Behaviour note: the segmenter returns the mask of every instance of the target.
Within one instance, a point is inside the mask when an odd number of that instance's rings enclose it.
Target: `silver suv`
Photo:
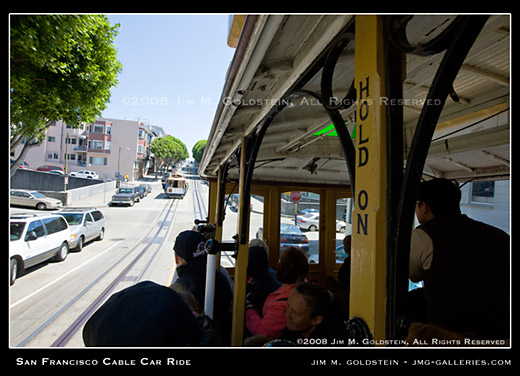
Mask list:
[[[81,251],[84,244],[91,240],[101,240],[104,238],[105,228],[105,220],[101,211],[95,208],[65,208],[55,213],[62,215],[65,218],[69,225],[70,231],[70,247],[75,249],[77,251]]]
[[[69,248],[70,232],[68,224],[61,215],[53,214],[42,214],[24,213],[10,216],[10,245],[9,249],[10,257],[10,281],[11,285],[15,282],[16,278],[24,273],[25,269],[52,258],[56,261],[62,261],[66,259]]]

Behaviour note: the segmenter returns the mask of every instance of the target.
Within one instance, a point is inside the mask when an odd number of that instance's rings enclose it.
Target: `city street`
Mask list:
[[[103,212],[106,230],[104,240],[87,243],[81,252],[70,252],[66,260],[62,262],[46,262],[28,269],[10,288],[10,346],[37,347],[84,347],[81,335],[83,324],[99,306],[114,293],[140,281],[150,280],[163,285],[169,285],[174,277],[175,266],[172,248],[178,232],[192,228],[194,218],[206,218],[208,189],[195,175],[187,174],[190,186],[184,199],[168,199],[163,193],[160,181],[151,181],[152,190],[146,197],[132,207],[110,207],[106,204],[110,199],[112,191],[76,202],[72,206],[95,206]],[[27,212],[31,209],[11,207],[11,213]]]

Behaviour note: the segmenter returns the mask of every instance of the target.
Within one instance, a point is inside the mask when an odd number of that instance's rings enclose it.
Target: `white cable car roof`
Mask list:
[[[240,147],[242,138],[256,131],[257,127],[282,101],[286,100],[297,82],[305,75],[334,39],[352,23],[353,15],[261,15],[247,17],[234,59],[231,63],[220,103],[210,133],[199,171],[203,177],[212,178],[217,176],[218,170]],[[468,55],[453,85],[459,101],[447,100],[437,126],[423,172],[427,175],[465,180],[477,177],[508,178],[510,169],[510,119],[509,110],[510,82],[510,17],[506,15],[495,15],[490,17]],[[277,114],[267,130],[259,151],[253,177],[253,181],[273,181],[312,184],[349,184],[349,176],[341,146],[330,125],[331,121],[324,109],[312,96],[291,96],[290,104]],[[410,146],[416,124],[430,86],[444,53],[431,56],[406,55],[406,76],[403,86],[405,160]],[[407,38],[411,45],[426,43],[444,30],[456,16],[450,15],[420,15],[412,18],[407,27]],[[334,70],[332,91],[337,98],[344,98],[354,77],[354,40],[343,51]],[[355,145],[356,141],[354,107],[341,112]],[[320,93],[321,68],[308,81],[303,88]],[[238,178],[235,161],[228,173],[230,178]]]

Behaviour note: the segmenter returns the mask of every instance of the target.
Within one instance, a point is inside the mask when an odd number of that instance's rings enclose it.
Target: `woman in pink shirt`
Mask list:
[[[304,281],[308,271],[308,264],[306,255],[300,250],[294,247],[288,247],[282,254],[277,270],[277,278],[283,285],[266,298],[263,308],[261,317],[252,304],[246,301],[246,326],[252,335],[264,335],[270,340],[279,338],[287,323],[285,312],[288,298],[295,285]]]

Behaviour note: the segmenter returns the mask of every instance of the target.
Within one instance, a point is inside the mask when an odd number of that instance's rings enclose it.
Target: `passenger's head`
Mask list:
[[[277,268],[277,277],[278,281],[284,284],[293,284],[297,282],[303,282],[308,272],[308,263],[306,255],[299,249],[295,247],[288,247],[283,252]]]
[[[292,331],[295,331],[306,337],[319,325],[328,317],[331,309],[332,301],[331,294],[322,286],[309,282],[305,282],[300,284],[296,285],[288,299],[286,311],[285,315],[287,319],[287,328]]]
[[[144,281],[122,290],[114,294],[92,315],[83,328],[83,341],[86,346],[97,347],[168,347],[197,345],[200,338],[200,330],[192,311],[179,295],[173,290],[149,281]]]
[[[260,243],[254,242],[250,242],[247,272],[249,276],[253,277],[254,279],[258,280],[265,276],[268,271],[269,265],[268,254],[266,248]],[[258,243],[260,245],[254,245]]]
[[[348,235],[344,237],[343,242],[344,250],[349,256],[351,253],[351,248],[352,236],[350,235]]]
[[[421,182],[418,188],[416,213],[420,223],[423,223],[432,218],[430,214],[434,217],[442,217],[447,215],[460,214],[460,206],[461,192],[456,182],[442,178],[436,178],[425,182]]]
[[[204,248],[206,240],[202,234],[196,231],[188,230],[178,234],[173,248],[175,252],[177,265],[189,264],[195,267],[205,268],[207,255]]]

